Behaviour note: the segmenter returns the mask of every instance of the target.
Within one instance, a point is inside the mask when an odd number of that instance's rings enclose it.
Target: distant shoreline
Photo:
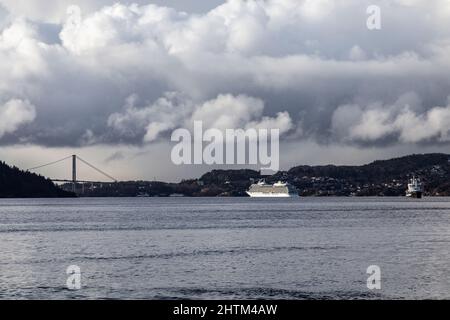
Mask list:
[[[252,184],[262,179],[271,184],[281,181],[288,182],[296,187],[301,197],[307,197],[311,196],[320,197],[334,196],[339,197],[359,197],[363,196],[380,197],[400,197],[405,196],[409,179],[413,176],[421,177],[425,186],[425,196],[450,196],[450,155],[444,154],[424,154],[373,162],[367,165],[357,166],[298,166],[286,171],[282,171],[270,176],[263,176],[260,172],[246,169],[238,170],[214,170],[205,174],[197,179],[185,180],[178,183],[172,183],[149,181],[132,181],[112,183],[76,185],[77,195],[91,197],[165,197],[174,196],[197,197],[247,197],[246,192]],[[73,184],[68,183],[62,186],[65,190],[69,191],[73,189]]]
[[[298,166],[286,171],[282,171],[270,176],[263,176],[260,172],[246,169],[238,170],[214,170],[205,174],[198,179],[184,180],[179,183],[171,183],[151,181],[128,181],[105,183],[77,183],[75,187],[76,195],[71,191],[75,189],[73,183],[66,183],[58,187],[44,177],[1,164],[0,173],[9,178],[0,182],[0,198],[45,198],[82,197],[117,198],[130,197],[247,197],[246,192],[252,184],[264,179],[269,183],[273,184],[279,181],[288,182],[297,188],[301,197],[402,197],[406,195],[407,183],[412,176],[420,177],[425,187],[424,197],[431,197],[450,196],[450,154],[421,154],[374,162],[366,165],[358,166]]]
[[[127,196],[121,197],[108,196],[100,197],[84,197],[81,196],[77,197],[47,197],[49,198],[41,197],[0,197],[0,201],[5,200],[48,200],[79,199],[127,199],[142,199],[144,200],[153,199],[212,199],[216,198],[225,199],[252,199],[252,201],[268,201],[272,200],[287,201],[306,199],[330,199],[334,198],[347,199],[402,199],[409,200],[412,202],[419,202],[422,200],[427,199],[450,198],[450,196],[426,196],[421,199],[410,198],[405,196],[308,196],[292,198],[288,197],[272,197],[256,198],[236,196],[228,196],[230,197],[222,196],[197,196],[175,197],[125,197]]]

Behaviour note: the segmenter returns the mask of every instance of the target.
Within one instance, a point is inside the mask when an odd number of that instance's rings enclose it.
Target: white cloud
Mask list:
[[[67,1],[58,1],[53,8],[32,0],[28,8],[23,1],[0,1],[11,13],[11,23],[2,29],[0,37],[0,98],[2,102],[16,97],[34,104],[39,116],[31,126],[25,126],[3,143],[20,143],[20,136],[27,135],[32,143],[49,146],[72,146],[81,144],[118,143],[138,144],[157,141],[169,131],[198,117],[214,127],[278,127],[286,131],[302,132],[295,137],[328,142],[338,138],[343,142],[363,141],[367,143],[403,143],[407,140],[398,128],[402,119],[424,122],[436,132],[432,137],[437,142],[445,138],[441,123],[433,120],[436,106],[444,105],[450,90],[450,50],[449,5],[445,0],[427,1],[392,0],[382,7],[384,23],[381,31],[372,34],[366,27],[366,7],[372,1],[350,0],[268,0],[230,1],[207,12],[192,14],[156,5],[121,4],[107,5],[111,1],[75,1],[84,10],[79,24],[65,21]],[[413,90],[422,101],[418,107],[401,113],[399,97]],[[123,102],[133,94],[140,99],[129,100],[124,109]],[[51,27],[42,21],[57,23]]]
[[[178,128],[184,128],[193,129],[193,121],[201,121],[204,129],[211,128],[222,130],[243,128],[268,129],[280,129],[281,134],[288,132],[292,127],[292,121],[288,112],[279,112],[276,117],[263,116],[264,104],[262,100],[244,95],[233,96],[229,94],[225,95],[220,95],[216,98],[197,105],[188,98],[178,93],[166,93],[164,97],[145,107],[136,107],[137,96],[133,96],[129,98],[123,112],[113,114],[109,117],[108,124],[122,139],[127,138],[137,139],[143,142],[153,142],[161,138],[163,134]]]
[[[349,53],[349,58],[352,60],[356,61],[365,60],[367,57],[365,52],[357,45],[356,45],[352,47]]]
[[[65,18],[67,6],[76,5],[80,7],[84,13],[90,14],[106,6],[110,6],[121,1],[113,0],[55,0],[51,1],[33,0],[0,0],[0,9],[2,4],[8,11],[17,16],[25,16],[30,19],[47,23],[61,23]],[[141,5],[145,5],[151,3],[161,6],[174,7],[180,10],[191,12],[203,12],[215,7],[223,2],[223,0],[210,0],[206,1],[190,0],[135,0],[131,1],[124,1],[127,3],[136,3]]]
[[[197,108],[192,115],[192,119],[198,121],[202,121],[205,127],[226,130],[224,129],[244,128],[252,119],[261,117],[264,109],[264,104],[261,100],[243,95],[235,97],[231,95],[219,95],[216,99],[206,102]]]
[[[121,139],[130,139],[142,142],[151,142],[158,139],[159,135],[167,130],[174,129],[178,126],[183,123],[186,118],[190,116],[194,107],[192,103],[189,99],[178,93],[173,92],[169,92],[151,104],[143,107],[136,107],[139,98],[135,95],[129,97],[123,111],[115,113],[109,116],[107,125],[115,131]]]
[[[280,134],[284,134],[290,131],[294,127],[290,116],[287,111],[277,113],[276,117],[264,117],[258,121],[253,121],[246,125],[247,128],[264,129],[280,129]]]
[[[20,126],[33,122],[36,116],[35,108],[29,101],[25,101],[17,99],[13,99],[0,106],[0,139],[6,134],[15,132]]]
[[[395,119],[394,125],[400,133],[400,140],[406,142],[422,142],[434,138],[441,142],[450,142],[450,105],[445,107],[436,107],[429,110],[424,114],[418,115],[408,109],[407,109]]]
[[[434,140],[441,142],[450,142],[450,105],[443,107],[436,106],[424,112],[420,113],[413,111],[410,105],[401,105],[399,104],[387,106],[377,103],[366,107],[362,107],[357,105],[345,105],[338,108],[335,112],[333,118],[333,129],[335,134],[347,141],[362,142],[376,142],[384,139],[390,136],[395,135],[400,142],[407,143],[419,143]]]
[[[390,119],[390,110],[386,110],[382,108],[376,108],[370,109],[362,113],[362,116],[359,123],[355,123],[350,129],[350,137],[355,139],[359,139],[365,141],[377,141],[394,132],[395,128],[389,123]]]

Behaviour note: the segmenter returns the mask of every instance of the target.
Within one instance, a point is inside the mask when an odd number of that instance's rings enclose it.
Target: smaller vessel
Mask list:
[[[407,197],[416,198],[420,199],[421,197],[422,199],[423,191],[423,185],[419,178],[417,178],[414,176],[410,181],[408,185],[408,188],[406,194]]]
[[[250,197],[299,197],[298,191],[292,184],[286,183],[280,181],[272,185],[266,183],[263,179],[256,184],[251,185],[247,193]]]
[[[151,197],[150,196],[148,193],[142,192],[138,194],[137,193],[136,197],[141,198]]]

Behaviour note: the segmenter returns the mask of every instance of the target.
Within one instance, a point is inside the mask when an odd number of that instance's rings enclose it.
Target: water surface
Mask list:
[[[397,198],[311,198],[289,199],[213,198],[140,198],[88,199],[74,199],[0,200],[0,298],[5,299],[219,299],[437,299],[450,298],[450,198],[428,198],[420,200]],[[80,266],[82,273],[82,289],[74,292],[66,288],[66,268],[71,265]],[[374,291],[368,290],[366,268],[371,265],[380,265],[382,276],[382,289]]]

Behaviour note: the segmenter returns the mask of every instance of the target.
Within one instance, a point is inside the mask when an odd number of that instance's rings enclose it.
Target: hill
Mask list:
[[[404,195],[408,180],[414,175],[420,177],[425,184],[425,190],[427,195],[437,196],[442,195],[450,196],[450,155],[444,154],[420,154],[387,160],[377,161],[363,166],[301,166],[295,167],[286,172],[276,174],[273,178],[284,178],[298,187],[304,195],[331,195],[382,196],[395,196]]]
[[[73,193],[64,191],[53,184],[53,182],[41,176],[31,173],[23,171],[15,167],[11,167],[3,162],[0,162],[0,198],[43,198],[66,197],[75,197]]]
[[[386,160],[378,161],[360,166],[337,166],[333,165],[319,166],[297,166],[287,171],[283,171],[271,176],[261,176],[260,172],[252,170],[215,170],[207,173],[198,179],[187,180],[177,184],[160,182],[122,182],[114,184],[92,185],[86,185],[84,196],[168,196],[172,195],[197,196],[246,196],[245,192],[251,184],[263,178],[269,183],[273,183],[279,180],[286,181],[296,186],[302,196],[404,196],[408,181],[414,174],[419,177],[425,182],[425,195],[432,196],[450,196],[450,155],[444,154],[421,154]],[[68,184],[67,189],[72,187]]]

